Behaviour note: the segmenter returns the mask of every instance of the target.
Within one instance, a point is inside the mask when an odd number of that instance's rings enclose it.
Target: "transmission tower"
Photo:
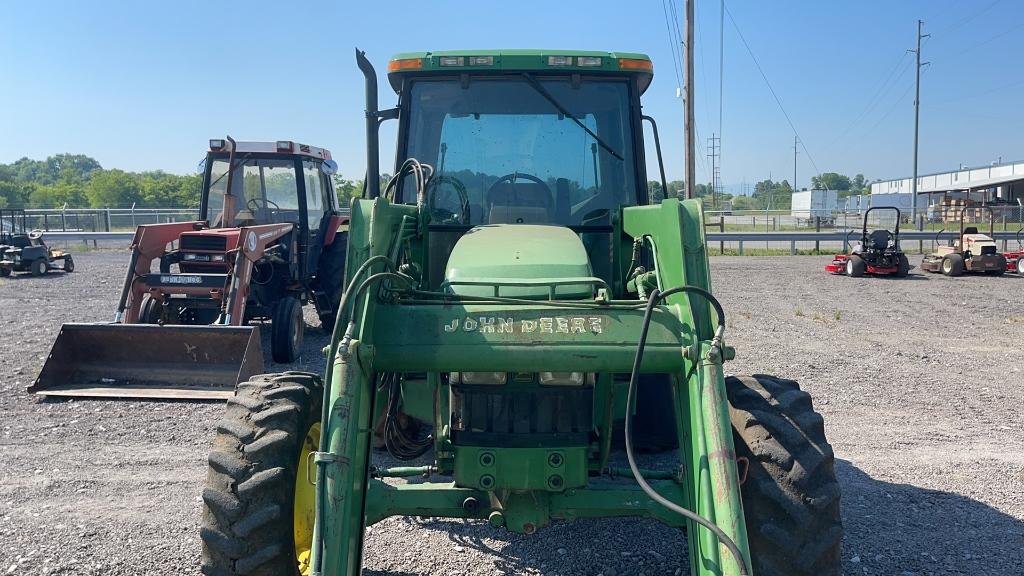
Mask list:
[[[719,196],[722,192],[721,188],[720,169],[718,162],[720,154],[720,137],[714,134],[708,138],[708,156],[711,162],[712,180],[712,205],[713,209],[718,209],[719,203]]]

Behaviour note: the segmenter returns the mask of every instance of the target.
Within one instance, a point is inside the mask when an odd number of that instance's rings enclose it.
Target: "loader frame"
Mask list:
[[[516,532],[531,533],[555,519],[625,516],[647,517],[687,529],[692,575],[739,574],[737,563],[710,531],[662,507],[634,485],[603,482],[613,475],[629,475],[608,467],[610,443],[605,441],[593,455],[562,449],[496,447],[469,453],[443,433],[435,436],[435,462],[427,467],[370,469],[370,445],[376,392],[382,373],[426,373],[426,379],[406,384],[406,399],[419,395],[435,403],[435,429],[440,431],[449,388],[442,375],[455,371],[581,371],[599,374],[594,396],[603,399],[598,437],[610,439],[616,391],[609,374],[629,372],[642,315],[636,301],[578,302],[510,303],[432,298],[394,286],[370,289],[354,303],[355,338],[343,346],[340,331],[333,338],[320,450],[313,459],[318,467],[318,517],[312,564],[315,572],[330,576],[359,574],[364,527],[396,514],[485,519]],[[722,373],[723,354],[713,343],[712,312],[705,301],[679,293],[657,307],[641,370],[671,375],[682,466],[676,473],[648,472],[657,491],[716,524],[738,544],[749,564],[736,459]],[[659,205],[623,208],[617,231],[654,247],[658,286],[692,285],[710,289],[700,203],[670,199]],[[357,262],[388,257],[395,248],[421,255],[425,249],[412,223],[423,224],[425,216],[415,207],[378,200],[355,202],[350,227],[352,245],[365,247],[349,265],[350,278],[357,272]],[[459,478],[511,480],[493,472],[506,462],[539,462],[537,478],[523,477],[510,481],[548,483],[544,489],[460,487],[449,481],[388,485],[383,477],[454,473]],[[582,317],[600,327],[585,334],[541,337],[521,332],[522,322]],[[512,332],[483,332],[471,328],[473,318],[512,318]],[[567,475],[557,487],[550,482],[576,458],[585,461],[585,475],[574,484]],[[364,276],[386,271],[387,265],[371,268]],[[552,285],[573,279],[550,279]]]

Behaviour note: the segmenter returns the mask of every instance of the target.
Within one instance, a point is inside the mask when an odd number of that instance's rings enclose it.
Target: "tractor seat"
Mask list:
[[[10,245],[16,248],[26,248],[32,246],[32,242],[28,235],[24,234],[16,234],[11,237],[10,241]]]
[[[874,230],[869,236],[869,244],[872,250],[883,251],[887,249],[893,235],[887,230]]]
[[[963,232],[965,235],[970,234],[978,234],[978,228],[973,226],[969,227],[966,227]]]
[[[488,192],[487,203],[489,210],[488,223],[520,223],[541,224],[549,222],[554,210],[554,203],[549,192],[545,186],[534,183],[507,183],[496,186]]]

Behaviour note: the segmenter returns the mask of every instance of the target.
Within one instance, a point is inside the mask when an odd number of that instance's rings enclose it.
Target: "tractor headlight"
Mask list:
[[[195,261],[197,257],[197,255],[192,253],[187,253],[183,255],[183,260],[188,261]]]
[[[539,372],[539,384],[549,386],[568,386],[581,387],[587,382],[589,374],[578,372]]]
[[[504,385],[507,381],[507,373],[503,372],[452,372],[450,379],[452,383],[458,383],[470,385]]]
[[[217,255],[212,255],[211,260],[211,261],[216,262],[224,262],[225,260],[225,255],[223,254],[215,254]]]

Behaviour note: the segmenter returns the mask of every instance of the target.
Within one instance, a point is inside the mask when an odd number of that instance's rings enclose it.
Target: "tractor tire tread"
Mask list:
[[[210,455],[206,487],[203,493],[204,509],[200,534],[202,541],[202,573],[208,576],[297,576],[297,569],[293,551],[292,498],[298,463],[297,458],[308,426],[319,420],[323,389],[319,376],[302,372],[257,375],[236,388],[236,395],[228,402],[223,420],[218,426]]]
[[[238,536],[243,538],[247,536],[257,529],[277,519],[281,516],[281,507],[276,504],[270,504],[251,513],[235,522],[232,526],[233,532]]]
[[[842,529],[839,504],[840,490],[834,469],[834,452],[825,437],[823,418],[814,411],[811,397],[794,381],[763,375],[744,377],[727,376],[726,382],[737,455],[748,458],[750,465],[746,481],[741,487],[754,572],[760,576],[821,576],[838,575],[841,569],[840,556]]]

